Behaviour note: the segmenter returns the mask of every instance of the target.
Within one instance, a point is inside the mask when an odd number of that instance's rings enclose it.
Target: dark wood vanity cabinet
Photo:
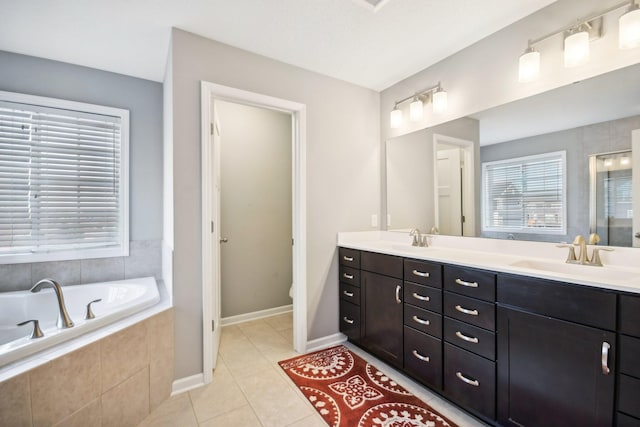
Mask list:
[[[344,248],[339,248],[339,319],[340,331],[346,335],[352,342],[359,343],[361,334],[360,279],[360,251]]]
[[[640,296],[620,295],[619,358],[618,399],[616,421],[616,426],[630,426],[640,427]]]

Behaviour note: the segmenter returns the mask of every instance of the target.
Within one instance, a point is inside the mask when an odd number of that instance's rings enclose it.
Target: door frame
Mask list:
[[[211,127],[212,103],[217,100],[230,102],[274,110],[291,114],[292,120],[292,228],[293,244],[292,248],[293,284],[293,348],[300,353],[305,353],[307,344],[306,228],[306,105],[288,100],[217,84],[201,80],[201,181],[202,221],[201,225],[202,245],[203,353],[203,374],[205,384],[211,382],[214,365],[212,323],[215,318],[220,319],[220,284],[214,289],[214,259],[218,259],[220,255],[219,245],[212,245],[215,234],[211,232],[212,204],[213,191],[212,184],[216,172],[211,161],[212,141]],[[218,331],[222,326],[219,321],[215,327]]]

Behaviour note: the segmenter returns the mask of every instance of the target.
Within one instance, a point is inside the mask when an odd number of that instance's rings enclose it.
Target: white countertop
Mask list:
[[[434,235],[429,237],[429,247],[411,247],[412,238],[406,233],[375,231],[373,232],[338,232],[337,242],[338,246],[366,251],[376,252],[409,258],[440,262],[499,272],[516,274],[584,285],[600,288],[640,294],[640,250],[636,248],[621,248],[615,247],[613,252],[601,252],[603,267],[569,264],[565,262],[568,252],[568,248],[558,248],[553,243],[532,242]],[[589,246],[588,252],[590,255],[593,247]]]

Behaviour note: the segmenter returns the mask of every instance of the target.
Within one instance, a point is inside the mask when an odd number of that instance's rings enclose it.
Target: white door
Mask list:
[[[220,232],[221,228],[220,202],[221,186],[220,178],[221,174],[221,137],[219,120],[216,112],[214,99],[211,99],[211,109],[213,128],[211,158],[212,172],[211,176],[212,182],[211,188],[213,192],[213,197],[210,197],[211,202],[212,226],[211,253],[213,258],[212,291],[212,319],[213,323],[212,327],[213,341],[212,355],[213,359],[213,367],[215,370],[216,365],[221,336],[221,271],[220,255],[221,251],[220,245],[222,244]]]
[[[632,192],[633,222],[633,227],[632,231],[633,235],[632,242],[632,247],[640,247],[640,128],[632,131]]]
[[[462,236],[462,189],[461,166],[461,149],[456,148],[454,149],[441,150],[437,152],[438,194],[438,227],[441,234],[458,236]]]

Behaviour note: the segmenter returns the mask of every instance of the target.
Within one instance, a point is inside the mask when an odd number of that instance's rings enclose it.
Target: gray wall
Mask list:
[[[172,31],[172,81],[164,82],[173,86],[173,171],[166,171],[173,174],[173,287],[176,334],[176,378],[187,377],[202,372],[202,304],[200,140],[200,84],[202,80],[302,103],[307,105],[307,286],[308,339],[313,339],[338,333],[338,280],[336,245],[336,232],[347,230],[370,230],[370,214],[380,214],[380,171],[379,94],[374,91],[308,71],[179,30]]]
[[[481,147],[480,152],[481,162],[496,161],[550,152],[566,150],[567,173],[567,220],[568,226],[566,235],[522,234],[513,233],[516,239],[554,242],[567,241],[572,241],[575,236],[579,234],[586,236],[589,232],[589,155],[622,150],[631,149],[631,130],[640,128],[640,115],[627,118],[595,124],[587,126]],[[491,232],[483,232],[481,236],[486,237],[506,238],[509,233]]]
[[[292,281],[292,173],[292,124],[291,115],[273,110],[217,101],[214,106],[220,120],[221,138],[221,235],[229,240],[221,245],[221,309],[223,318],[291,304],[289,291]]]

